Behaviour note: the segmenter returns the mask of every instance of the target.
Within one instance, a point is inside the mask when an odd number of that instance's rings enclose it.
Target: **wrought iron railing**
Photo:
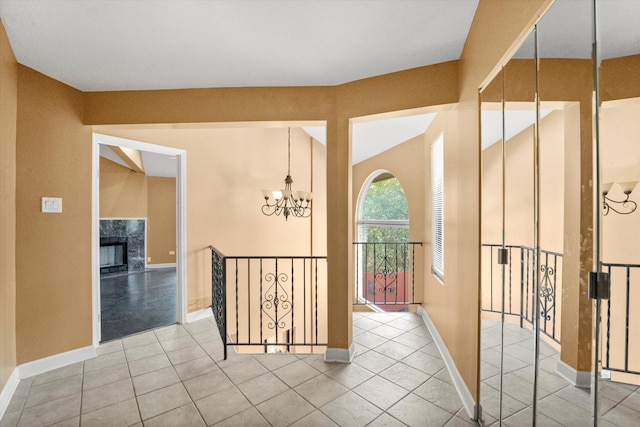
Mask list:
[[[226,361],[228,346],[241,347],[253,352],[287,352],[294,348],[326,346],[327,322],[326,314],[327,302],[326,286],[327,270],[326,256],[226,256],[210,245],[212,256],[212,309],[224,347],[224,357]]]
[[[611,291],[609,300],[603,301],[603,313],[606,308],[606,316],[602,330],[603,334],[604,356],[602,369],[615,372],[640,375],[640,264],[633,264],[602,263],[603,271],[610,273]]]
[[[392,310],[397,311],[407,308],[409,304],[420,304],[416,299],[415,285],[416,261],[422,258],[421,252],[416,258],[416,250],[422,247],[422,242],[353,242],[356,252],[355,258],[357,265],[357,280],[354,305],[364,305],[373,304],[384,310]]]
[[[534,324],[535,308],[536,301],[534,281],[536,265],[536,249],[526,246],[506,245],[508,257],[505,267],[504,311],[506,315],[518,316],[521,328],[525,323]],[[556,297],[561,294],[561,280],[562,254],[541,249],[540,271],[538,276],[540,281],[539,291],[540,301],[540,331],[556,342],[560,344],[560,329],[557,321],[560,311],[561,299]],[[502,282],[501,265],[497,265],[497,249],[503,246],[499,244],[482,244],[483,249],[482,310],[486,312],[502,313]]]

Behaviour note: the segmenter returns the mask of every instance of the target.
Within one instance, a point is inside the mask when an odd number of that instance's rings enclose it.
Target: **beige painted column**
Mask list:
[[[17,63],[2,23],[0,21],[0,391],[7,384],[17,365],[16,358],[16,262],[15,256],[16,242],[16,128],[17,106]]]
[[[325,356],[325,361],[349,362],[353,357],[352,334],[352,318],[353,282],[354,275],[352,241],[353,234],[351,150],[349,120],[345,118],[335,118],[327,121],[327,225],[328,287],[328,347]]]
[[[580,101],[579,111],[580,117],[579,139],[577,129],[567,128],[565,138],[565,174],[563,274],[561,333],[561,360],[558,365],[558,371],[577,385],[584,387],[590,387],[590,373],[592,369],[592,352],[593,328],[592,301],[587,298],[589,272],[593,270],[593,222],[594,218],[593,201],[592,106],[589,97],[585,96]],[[579,114],[570,108],[566,114]],[[568,119],[567,126],[577,121]]]

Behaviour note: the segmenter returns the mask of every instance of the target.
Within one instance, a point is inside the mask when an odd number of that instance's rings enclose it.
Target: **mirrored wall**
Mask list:
[[[557,0],[490,84],[481,90],[482,164],[482,274],[481,401],[484,425],[640,425],[640,325],[640,234],[640,211],[636,212],[635,188],[640,176],[640,51],[640,1],[585,1]],[[590,271],[601,271],[611,275],[611,299],[598,301],[588,299]],[[594,76],[599,77],[599,85],[594,86]]]
[[[640,2],[629,0],[597,0],[596,5],[596,45],[594,74],[597,80],[595,119],[595,150],[597,157],[594,181],[596,186],[597,205],[595,227],[596,269],[609,277],[610,297],[596,303],[597,316],[601,319],[595,339],[597,350],[597,413],[600,418],[600,425],[640,425],[640,313],[640,211],[636,210],[640,194],[636,184],[640,179]]]

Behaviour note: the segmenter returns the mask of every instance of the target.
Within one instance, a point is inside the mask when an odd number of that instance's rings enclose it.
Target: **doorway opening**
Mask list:
[[[186,152],[180,149],[161,146],[94,133],[93,138],[93,202],[92,210],[93,260],[93,339],[94,345],[161,326],[186,322],[185,196]]]

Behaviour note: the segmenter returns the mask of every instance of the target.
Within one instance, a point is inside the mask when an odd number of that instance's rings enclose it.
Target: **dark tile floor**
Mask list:
[[[162,268],[133,274],[108,276],[101,278],[101,341],[104,342],[120,338],[143,331],[176,323],[176,268]]]

